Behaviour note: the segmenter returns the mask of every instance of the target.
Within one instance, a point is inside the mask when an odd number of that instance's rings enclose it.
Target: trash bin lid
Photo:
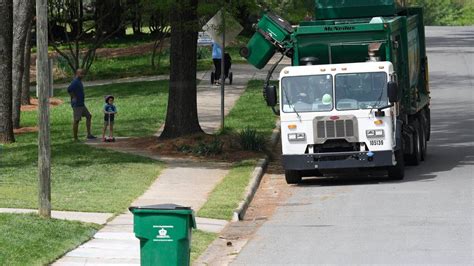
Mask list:
[[[160,204],[144,206],[133,206],[129,207],[129,210],[133,212],[133,210],[139,209],[150,210],[191,210],[191,207],[183,206],[169,203],[167,204]]]
[[[134,215],[147,214],[168,213],[172,213],[178,215],[185,215],[189,216],[191,227],[196,228],[196,224],[194,212],[190,207],[173,204],[156,204],[158,205],[138,206],[133,206],[129,207],[129,211],[133,213]]]

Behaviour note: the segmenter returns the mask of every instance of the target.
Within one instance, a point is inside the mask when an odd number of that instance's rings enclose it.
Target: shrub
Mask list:
[[[210,49],[207,47],[198,47],[197,50],[197,59],[210,59],[212,56]]]
[[[221,140],[217,138],[214,139],[214,140],[209,143],[204,142],[200,142],[197,146],[192,149],[192,153],[196,154],[197,155],[205,156],[221,154],[223,149],[223,144]]]
[[[248,128],[243,129],[239,134],[239,139],[242,149],[246,150],[257,151],[264,151],[265,149],[265,140],[264,136],[260,133],[259,133],[254,129]]]
[[[199,141],[197,145],[190,145],[186,144],[178,145],[174,145],[177,151],[181,152],[182,153],[192,154],[196,155],[203,156],[217,155],[222,153],[223,149],[223,145],[224,145],[220,139],[216,138],[210,142],[200,141]]]
[[[426,25],[438,25],[442,26],[455,25],[468,25],[473,23],[471,16],[470,18],[469,10],[473,5],[467,1],[457,0],[409,0],[408,3],[413,6],[419,6],[424,8],[424,19]]]

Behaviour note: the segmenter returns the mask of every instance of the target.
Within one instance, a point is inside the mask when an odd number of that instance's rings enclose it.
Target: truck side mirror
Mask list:
[[[265,86],[264,91],[264,97],[267,103],[267,106],[273,107],[276,106],[277,102],[277,91],[276,86],[272,85],[267,85],[269,86]]]
[[[390,103],[395,103],[400,101],[400,96],[398,84],[392,81],[391,80],[388,84],[387,89],[387,93],[389,100]]]

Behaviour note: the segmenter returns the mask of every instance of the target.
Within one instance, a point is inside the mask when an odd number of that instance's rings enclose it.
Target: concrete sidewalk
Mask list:
[[[194,210],[199,210],[205,202],[208,195],[216,185],[228,172],[226,165],[209,163],[185,162],[178,162],[176,163],[168,163],[166,168],[159,177],[145,193],[131,204],[133,206],[143,206],[155,204],[169,203],[173,203],[190,207]],[[140,244],[133,232],[133,215],[127,211],[108,222],[99,232],[95,234],[93,239],[67,254],[52,265],[90,265],[115,264],[140,265]],[[222,230],[227,223],[227,221],[200,218],[197,218],[197,227],[201,230],[218,233]]]
[[[166,163],[166,168],[148,190],[140,197],[131,204],[135,206],[141,206],[165,203],[173,203],[190,207],[197,212],[207,200],[209,194],[220,181],[227,175],[230,165],[226,163],[200,162],[184,159],[180,160],[150,155],[147,151],[128,148],[114,148],[117,151],[146,156]],[[139,241],[133,234],[133,215],[127,211],[108,222],[92,239],[69,253],[52,265],[101,265],[105,264],[138,265],[140,261]],[[203,73],[197,73],[198,78],[201,79],[197,92],[198,115],[201,127],[207,133],[213,133],[220,128],[220,86],[210,85],[210,71]],[[227,80],[225,95],[225,115],[229,112],[244,91],[249,80],[254,79],[264,79],[266,71],[259,72],[247,65],[233,65],[232,70],[234,77],[233,84],[229,85]],[[227,221],[198,218],[197,223],[198,229],[206,231],[219,233],[227,223]],[[85,86],[111,84],[106,82],[91,84]],[[156,76],[153,80],[164,79]],[[94,145],[95,141],[88,144]]]

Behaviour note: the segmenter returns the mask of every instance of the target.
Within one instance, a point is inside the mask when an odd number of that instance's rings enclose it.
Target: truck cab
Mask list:
[[[397,79],[391,62],[367,62],[358,63],[323,65],[298,66],[286,67],[280,73],[279,84],[282,152],[283,163],[289,183],[297,183],[303,175],[327,170],[375,167],[391,167],[397,164],[394,152],[396,148],[396,131],[397,103],[391,104],[389,100],[389,85]]]

